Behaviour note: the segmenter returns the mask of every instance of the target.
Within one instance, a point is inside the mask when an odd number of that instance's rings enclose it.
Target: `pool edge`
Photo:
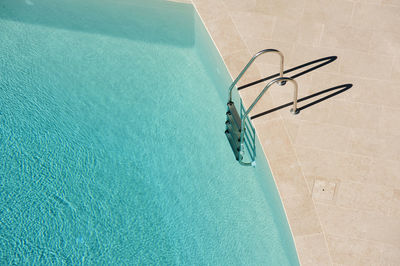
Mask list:
[[[309,264],[318,261],[329,262],[332,266],[332,260],[328,248],[325,234],[322,229],[321,223],[317,214],[316,213],[316,208],[311,196],[311,191],[300,196],[284,195],[282,185],[280,186],[278,166],[275,162],[294,156],[296,165],[299,165],[299,161],[296,154],[285,155],[274,158],[271,158],[274,151],[269,151],[269,157],[266,151],[268,147],[263,143],[263,138],[260,134],[262,123],[253,123],[255,126],[257,136],[263,150],[264,156],[267,162],[273,177],[280,198],[296,251],[299,262],[302,265]],[[301,196],[306,199],[307,203],[311,203],[311,210],[313,214],[314,221],[317,225],[317,232],[314,232],[307,234],[303,232],[294,233],[294,228],[300,228],[304,227],[304,223],[301,222],[304,218],[295,213],[295,208],[289,206]],[[220,56],[220,57],[233,81],[234,78],[233,71],[226,61],[227,55],[223,53],[218,45],[203,16],[206,14],[207,10],[201,11],[198,4],[202,4],[197,0],[191,0],[195,10],[203,24]],[[317,245],[321,244],[321,241],[315,241],[315,237],[319,238],[322,236],[324,247],[321,248],[326,250],[325,258],[321,258],[320,251],[315,254],[310,250]],[[282,126],[287,136],[288,134],[283,118],[280,116],[270,121],[278,122]],[[247,52],[249,61],[251,55],[246,45],[243,51]],[[241,98],[245,103],[250,99],[241,94]],[[300,169],[300,175],[305,183],[306,182],[304,174]],[[292,149],[293,144],[290,141],[289,145]],[[276,47],[264,47],[267,48],[278,48]],[[254,66],[258,71],[258,66]]]

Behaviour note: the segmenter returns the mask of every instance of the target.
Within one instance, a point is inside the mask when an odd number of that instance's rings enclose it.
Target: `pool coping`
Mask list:
[[[273,176],[283,207],[295,246],[299,261],[302,265],[319,263],[332,265],[332,260],[328,248],[327,241],[317,214],[315,205],[312,199],[312,194],[300,166],[299,160],[290,139],[288,130],[286,128],[285,122],[281,114],[275,114],[259,122],[252,121],[265,156]],[[221,33],[222,29],[212,23],[213,19],[207,13],[207,9],[212,7],[203,8],[204,1],[198,0],[191,0],[194,7],[201,20],[212,40],[232,79],[233,80],[237,75],[239,70],[245,66],[246,60],[250,60],[251,56],[249,49],[237,49],[238,52],[229,51],[229,45],[224,38],[218,40],[216,34]],[[258,66],[254,64],[253,69],[256,69],[250,75],[250,82],[262,78]],[[248,95],[240,93],[243,101],[246,106],[254,99],[254,95]],[[232,30],[236,28],[229,15],[224,23],[231,23]],[[243,42],[242,38],[238,33],[237,36],[229,36],[236,41]],[[288,192],[299,187],[303,188],[295,191],[294,195]],[[269,101],[273,100],[271,96],[267,93],[265,96]],[[235,56],[243,58],[243,60],[234,60]],[[278,47],[264,47],[267,48],[280,48]],[[220,18],[216,20],[222,20],[225,18]],[[296,185],[292,186],[293,181]],[[275,128],[270,131],[271,127]],[[274,144],[275,141],[279,145]]]

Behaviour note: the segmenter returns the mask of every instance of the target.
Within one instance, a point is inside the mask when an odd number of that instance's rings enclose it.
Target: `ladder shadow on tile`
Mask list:
[[[289,78],[294,79],[298,77],[299,77],[315,70],[331,63],[335,61],[339,57],[335,56],[330,56],[318,59],[317,59],[303,64],[283,71],[283,74],[285,74],[304,68],[314,64],[321,63],[319,64],[314,66],[296,74],[295,74]],[[277,73],[275,74],[255,81],[238,87],[238,91],[252,86],[265,81],[281,76],[279,75],[281,74]]]
[[[299,111],[303,110],[312,106],[328,99],[344,92],[351,88],[354,85],[349,83],[347,84],[340,85],[327,89],[318,92],[304,97],[297,100],[298,103],[304,101],[308,100],[315,97],[325,93],[331,92],[333,92],[323,97],[297,108],[298,112]],[[279,110],[290,106],[294,103],[293,102],[289,102],[289,103],[284,104],[266,111],[260,113],[255,115],[251,116],[251,120],[268,114]]]
[[[313,94],[304,97],[297,100],[298,103],[304,101],[305,101],[323,94],[331,92],[330,94],[297,108],[297,112],[303,110],[312,106],[328,99],[344,92],[351,88],[354,85],[349,83],[347,84],[339,85],[328,89],[322,90]],[[313,66],[304,70],[291,76],[290,79],[295,79],[329,64],[337,60],[338,56],[328,56],[311,61],[294,67],[283,71],[283,75],[289,73],[311,66]],[[279,72],[275,74],[271,75],[253,82],[238,87],[238,91],[248,88],[252,86],[269,80],[280,76]],[[251,120],[268,114],[290,106],[294,103],[290,102],[279,106],[252,116],[251,115]]]

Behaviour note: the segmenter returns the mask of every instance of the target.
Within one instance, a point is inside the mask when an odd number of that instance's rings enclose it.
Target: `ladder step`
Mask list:
[[[235,125],[234,127],[231,122],[228,120],[225,122],[226,128],[236,140],[237,138],[239,142],[240,141],[240,137],[241,133],[240,130],[237,129]]]
[[[237,138],[233,137],[229,131],[230,130],[226,130],[225,133],[229,142],[236,159],[237,160],[239,160],[240,152],[240,142]]]
[[[241,128],[241,119],[239,114],[233,102],[228,102],[227,104],[228,108],[228,112],[226,114],[228,119],[231,123],[232,125],[236,127],[239,132]]]

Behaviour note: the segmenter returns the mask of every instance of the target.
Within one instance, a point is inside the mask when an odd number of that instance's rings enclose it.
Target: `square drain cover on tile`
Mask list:
[[[312,194],[313,199],[325,201],[329,201],[333,200],[335,192],[336,187],[336,183],[334,181],[330,181],[322,179],[315,179]]]

